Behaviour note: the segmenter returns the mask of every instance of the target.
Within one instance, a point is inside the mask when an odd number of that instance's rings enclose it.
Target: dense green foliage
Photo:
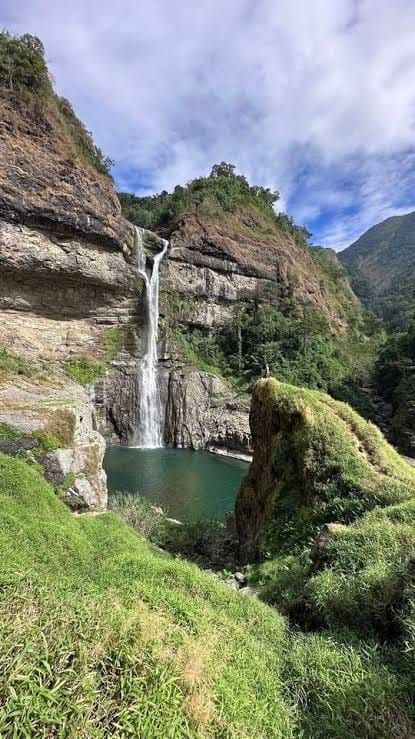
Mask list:
[[[302,243],[307,243],[310,234],[303,228],[296,226],[291,218],[284,214],[276,214],[273,207],[279,198],[279,194],[261,186],[250,185],[245,176],[236,174],[234,165],[223,162],[213,166],[209,176],[196,178],[183,186],[176,186],[172,193],[164,191],[156,195],[141,197],[128,193],[118,194],[125,217],[134,224],[151,230],[171,232],[183,214],[193,212],[203,216],[215,218],[229,212],[233,212],[245,206],[253,206],[280,228]]]
[[[77,117],[69,101],[55,94],[48,71],[43,44],[36,36],[25,34],[20,37],[11,35],[6,30],[0,33],[0,94],[13,101],[19,108],[28,107],[40,118],[44,118],[51,114],[57,116],[62,127],[67,133],[73,147],[68,157],[68,164],[73,164],[79,159],[90,164],[101,173],[110,176],[110,169],[113,163],[95,144],[91,134]]]
[[[52,89],[51,84],[44,56],[44,48],[42,42],[36,37],[26,33],[20,37],[12,36],[4,30],[0,35],[0,87],[6,89],[11,93],[17,92],[21,89],[30,90],[39,95],[51,94]]]
[[[414,287],[415,275],[415,212],[404,215],[392,217],[372,227],[347,249],[339,253],[339,257],[349,272],[354,289],[366,306],[379,314],[391,332],[404,330],[414,315],[415,307],[415,291]]]
[[[370,338],[363,338],[364,327],[357,322],[363,322],[356,307],[356,329],[343,333],[333,333],[329,321],[321,312],[309,306],[304,307],[287,294],[278,293],[276,289],[274,294],[268,294],[265,299],[240,304],[235,308],[231,319],[223,326],[208,332],[198,328],[188,329],[188,314],[192,309],[188,302],[175,297],[166,310],[167,331],[171,334],[176,345],[186,359],[206,370],[223,376],[246,386],[259,377],[269,374],[287,382],[308,387],[324,389],[345,400],[351,400],[361,411],[368,399],[357,389],[372,366],[376,356],[378,341],[378,334]],[[174,317],[169,321],[170,314]]]
[[[411,680],[407,662],[396,650],[388,652],[340,632],[324,632],[318,635],[289,634],[280,615],[256,600],[243,598],[227,589],[211,575],[201,572],[197,567],[155,551],[113,514],[75,518],[60,502],[39,474],[25,463],[0,455],[0,672],[0,733],[5,736],[142,737],[146,739],[190,737],[254,737],[286,739],[297,737],[371,737],[412,736]]]
[[[403,452],[412,457],[415,453],[415,322],[412,322],[405,332],[392,334],[381,349],[375,370],[375,380],[377,392],[391,406],[391,433],[393,440]]]
[[[414,271],[415,239],[415,212],[402,216],[392,217],[371,228],[339,256],[349,273],[355,291],[383,324],[388,334],[387,342],[381,348],[378,359],[374,366],[371,381],[376,393],[386,404],[390,404],[390,412],[381,413],[383,423],[389,426],[389,436],[404,453],[415,457],[415,388],[413,340],[415,307]]]

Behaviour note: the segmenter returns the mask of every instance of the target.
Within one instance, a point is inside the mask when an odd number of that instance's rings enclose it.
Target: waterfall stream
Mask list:
[[[137,228],[138,254],[138,270],[145,283],[146,331],[146,340],[145,351],[139,371],[139,422],[136,441],[138,447],[145,448],[158,448],[163,446],[161,405],[157,374],[158,354],[157,350],[159,307],[159,266],[167,251],[169,245],[167,241],[163,240],[164,245],[162,251],[154,256],[151,272],[147,271],[146,258],[142,242],[142,229]]]

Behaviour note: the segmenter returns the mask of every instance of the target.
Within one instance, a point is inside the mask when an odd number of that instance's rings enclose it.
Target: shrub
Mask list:
[[[11,375],[16,374],[30,377],[33,373],[32,369],[27,361],[23,358],[10,353],[4,349],[0,349],[0,375]]]
[[[139,534],[153,543],[159,546],[164,546],[168,528],[168,524],[165,515],[145,498],[141,496],[120,492],[111,493],[109,500],[109,508],[120,516],[124,522],[130,526]]]
[[[41,96],[51,93],[51,85],[44,56],[44,48],[42,42],[35,36],[28,34],[19,37],[13,36],[4,30],[0,35],[0,87],[7,89],[11,93],[16,93],[22,88]]]
[[[54,434],[50,432],[42,430],[34,431],[32,435],[38,442],[40,448],[44,451],[49,451],[57,449],[65,445],[64,441]]]

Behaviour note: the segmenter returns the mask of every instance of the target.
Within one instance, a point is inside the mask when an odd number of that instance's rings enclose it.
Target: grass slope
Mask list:
[[[284,737],[389,737],[392,720],[396,737],[412,737],[409,681],[400,675],[372,643],[349,642],[345,634],[328,632],[317,635],[290,635],[280,614],[256,600],[246,599],[224,588],[214,577],[183,561],[173,559],[150,547],[114,514],[74,517],[59,501],[39,473],[24,462],[0,454],[0,735],[6,737],[163,737]]]
[[[59,501],[39,474],[23,462],[0,456],[1,561],[0,736],[66,736],[81,737],[126,736],[155,737],[216,736],[290,736],[289,708],[284,704],[279,679],[281,647],[284,634],[283,619],[259,603],[242,600],[193,566],[167,557],[152,549],[113,514],[76,519]]]

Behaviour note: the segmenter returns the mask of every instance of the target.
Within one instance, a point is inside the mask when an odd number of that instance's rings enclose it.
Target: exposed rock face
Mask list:
[[[118,363],[100,382],[105,397],[107,383],[111,384],[110,395],[123,394],[124,366],[134,364],[136,373],[140,343],[129,329],[130,321],[140,324],[140,285],[134,269],[134,230],[124,219],[110,179],[74,153],[74,140],[54,100],[40,106],[23,101],[0,101],[0,347],[32,364],[34,372],[33,379],[7,374],[0,378],[0,420],[23,431],[50,429],[62,417],[71,430],[62,449],[47,454],[43,461],[46,475],[56,487],[68,476],[75,479],[67,495],[75,507],[79,502],[95,508],[104,508],[106,503],[106,483],[102,465],[105,443],[97,428],[105,432],[110,426],[105,413],[96,418],[94,395],[69,380],[63,369],[63,362],[80,358],[108,363],[108,351],[105,344],[108,329],[119,331],[123,337],[124,349]]]
[[[122,216],[120,206],[110,179],[77,156],[74,142],[58,108],[52,103],[43,107],[24,101],[1,99],[0,104],[0,217],[8,221],[50,228],[61,233],[78,234],[120,250],[124,243],[132,244],[132,231]]]
[[[184,367],[171,370],[168,377],[168,386],[165,429],[165,441],[170,445],[181,448],[222,450],[236,454],[245,454],[250,452],[249,410],[249,401],[239,399],[231,394],[230,390],[221,379],[192,367]]]
[[[88,393],[81,387],[73,383],[51,385],[50,383],[34,378],[19,378],[18,384],[14,381],[4,381],[0,386],[0,422],[12,427],[25,434],[31,434],[37,431],[46,431],[61,440],[63,447],[46,453],[40,460],[45,470],[45,476],[55,487],[59,487],[67,477],[71,476],[70,489],[65,492],[89,507],[100,510],[105,508],[107,499],[106,478],[102,465],[105,448],[104,438],[97,431],[93,408]]]
[[[335,296],[330,295],[309,249],[296,243],[290,235],[281,231],[255,210],[239,213],[229,213],[216,220],[187,215],[182,220],[172,237],[164,287],[185,298],[191,296],[194,301],[194,308],[186,319],[189,324],[204,326],[220,326],[232,316],[233,305],[238,301],[269,300],[271,295],[275,298],[276,294],[292,294],[298,302],[315,306],[340,326],[342,322],[342,312]],[[351,302],[355,300],[349,288]]]

